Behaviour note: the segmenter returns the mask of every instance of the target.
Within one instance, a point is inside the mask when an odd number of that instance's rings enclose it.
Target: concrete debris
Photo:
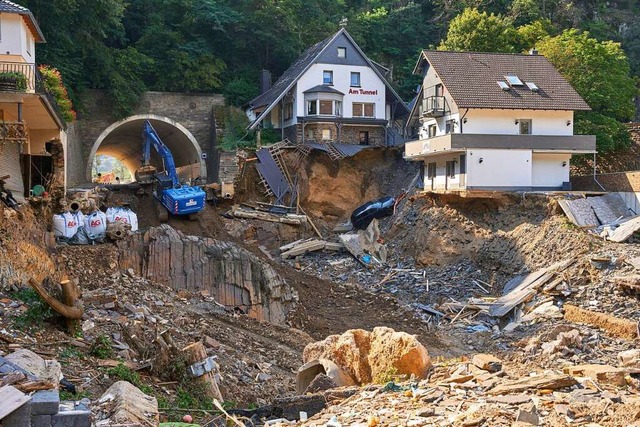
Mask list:
[[[56,389],[59,387],[59,382],[62,377],[61,366],[59,362],[55,360],[46,360],[32,351],[25,349],[21,349],[5,356],[5,361],[12,363],[24,369],[40,379],[49,383]]]
[[[100,398],[93,408],[96,413],[96,426],[122,425],[138,425],[150,427],[155,427],[159,424],[158,403],[156,398],[147,395],[142,392],[136,387],[130,383],[125,381],[118,381],[108,388]]]
[[[365,230],[358,230],[357,233],[343,234],[339,236],[346,249],[359,261],[366,266],[379,266],[387,262],[388,255],[386,246],[382,243],[378,220],[374,218]]]
[[[543,355],[551,355],[559,352],[563,352],[566,354],[572,351],[573,348],[582,348],[582,338],[579,331],[575,329],[567,332],[561,332],[555,340],[544,343],[541,345]]]
[[[430,364],[430,359],[426,348],[417,341],[416,337],[402,332],[397,332],[387,327],[377,327],[371,332],[363,330],[350,330],[340,335],[332,335],[321,341],[307,345],[303,353],[303,360],[307,363],[314,360],[327,359],[335,363],[358,384],[365,384],[386,379],[392,375],[409,376],[413,375],[418,378],[424,378],[427,374]]]

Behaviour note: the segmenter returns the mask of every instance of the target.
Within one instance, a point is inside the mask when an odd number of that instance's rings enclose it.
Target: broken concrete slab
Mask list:
[[[606,384],[621,387],[626,385],[625,377],[628,373],[628,369],[614,367],[609,365],[589,364],[584,365],[571,366],[564,369],[565,372],[573,376],[578,376],[587,377],[600,384]]]
[[[490,354],[475,354],[472,358],[471,363],[477,367],[484,370],[488,371],[492,373],[500,371],[502,368],[502,361],[494,356]]]
[[[365,265],[382,264],[386,263],[388,254],[386,246],[380,242],[380,233],[378,220],[374,219],[369,225],[366,230],[359,230],[355,233],[343,234],[339,236],[341,241],[346,249],[359,261]],[[369,255],[374,259],[367,263],[365,255]]]
[[[24,349],[20,349],[4,357],[6,360],[26,370],[41,380],[51,383],[54,388],[58,389],[60,379],[62,376],[60,363],[55,360],[46,360],[32,351]]]
[[[136,387],[130,383],[125,381],[118,381],[111,386],[101,397],[98,402],[99,407],[94,409],[98,412],[96,425],[103,425],[105,420],[114,424],[131,424],[140,425],[146,427],[154,427],[158,425],[159,421],[158,403],[156,398],[145,394]]]
[[[296,389],[299,394],[303,394],[318,375],[325,375],[337,384],[338,387],[356,385],[356,381],[335,363],[327,359],[316,359],[308,362],[299,368],[296,378]]]

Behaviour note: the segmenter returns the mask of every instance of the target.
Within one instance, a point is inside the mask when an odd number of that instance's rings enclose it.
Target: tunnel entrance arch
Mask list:
[[[206,178],[206,165],[202,155],[202,150],[198,142],[191,132],[175,120],[162,116],[150,114],[132,116],[112,124],[101,133],[92,146],[86,167],[86,178],[89,183],[92,179],[92,168],[95,156],[101,154],[111,156],[122,162],[124,166],[132,172],[141,167],[142,151],[142,133],[144,121],[149,120],[162,140],[172,153],[181,179],[186,179],[199,177]],[[151,164],[162,170],[162,161],[152,149]]]

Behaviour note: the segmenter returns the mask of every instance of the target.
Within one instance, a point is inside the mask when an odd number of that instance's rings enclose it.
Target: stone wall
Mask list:
[[[369,132],[369,146],[385,146],[385,129],[380,126],[342,126],[340,133],[340,137],[338,142],[338,127],[332,123],[316,123],[312,124],[307,124],[304,128],[304,138],[305,142],[311,142],[309,139],[309,132],[313,130],[313,140],[316,142],[323,142],[322,135],[323,130],[331,130],[331,142],[337,142],[349,144],[360,144],[360,132],[365,131]],[[297,136],[301,137],[301,129],[296,129]],[[286,128],[284,133],[288,132]],[[301,142],[300,138],[297,142]]]
[[[144,115],[151,114],[169,118],[179,123],[192,133],[202,149],[203,153],[207,153],[209,157],[215,157],[212,152],[209,156],[209,145],[214,127],[212,123],[212,111],[215,106],[224,105],[224,96],[216,94],[193,94],[158,92],[146,92],[142,96],[139,104],[136,108],[133,115]],[[68,170],[68,181],[70,185],[86,182],[86,170],[91,149],[102,132],[108,127],[119,120],[111,114],[112,108],[109,98],[103,91],[91,90],[84,93],[81,99],[82,110],[78,115],[78,120],[70,128],[68,133],[69,161]]]
[[[121,269],[131,268],[139,275],[153,281],[167,285],[176,290],[184,290],[195,292],[206,290],[219,303],[233,309],[237,307],[250,316],[261,320],[282,325],[286,320],[287,313],[292,309],[297,299],[297,294],[272,267],[251,253],[232,243],[201,237],[187,236],[165,224],[159,227],[151,228],[144,234],[135,234],[118,243],[119,253],[119,265]]]

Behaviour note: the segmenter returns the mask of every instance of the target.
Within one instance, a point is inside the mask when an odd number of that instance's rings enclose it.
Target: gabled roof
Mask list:
[[[344,95],[344,93],[336,89],[329,85],[318,85],[316,86],[311,88],[303,92],[304,93],[331,93],[335,94]]]
[[[35,42],[45,42],[44,36],[34,16],[31,11],[27,8],[7,0],[0,0],[0,13],[9,13],[22,15],[24,20],[31,30],[34,35]]]
[[[589,106],[557,70],[548,59],[541,55],[437,51],[423,50],[413,73],[420,72],[426,65],[425,60],[432,66],[459,108],[520,109],[549,110],[590,110]],[[517,75],[524,84],[520,86],[512,86],[507,90],[502,90],[497,82],[506,82],[505,75]],[[526,84],[527,82],[535,84],[540,90],[532,91]]]
[[[341,28],[338,32],[308,48],[298,58],[280,77],[269,90],[255,98],[248,103],[250,108],[266,107],[248,127],[250,129],[254,129],[280,100],[289,92],[299,79],[333,41],[343,33],[362,56],[371,68],[385,84],[387,89],[399,102],[406,110],[406,105],[388,82],[381,71],[381,66],[377,66],[368,58],[349,34],[345,28]]]

